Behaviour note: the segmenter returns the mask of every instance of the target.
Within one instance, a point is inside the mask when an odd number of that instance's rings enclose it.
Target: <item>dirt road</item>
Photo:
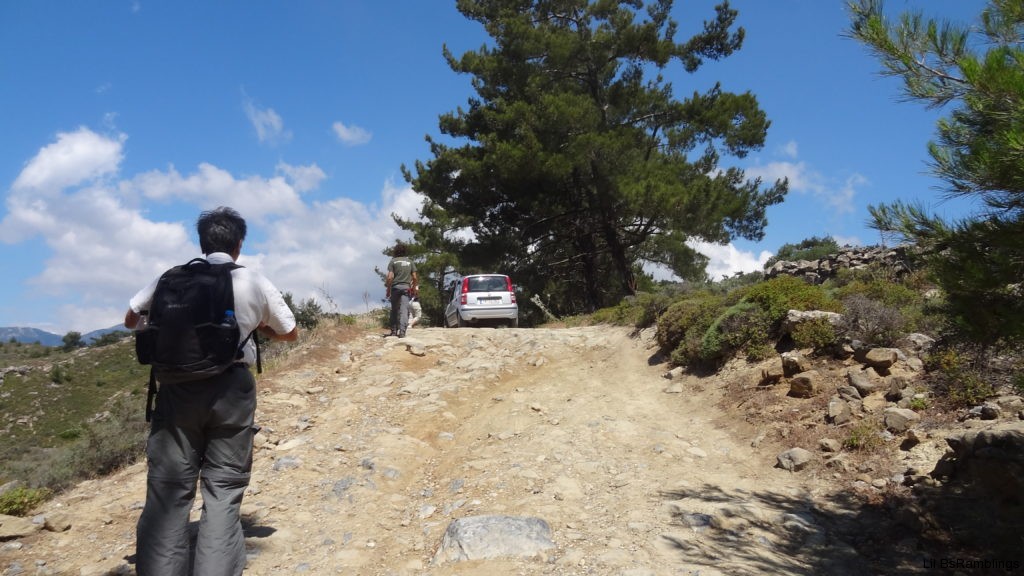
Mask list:
[[[405,339],[383,338],[378,332],[328,326],[275,362],[261,378],[254,478],[244,505],[249,562],[246,574],[477,575],[595,574],[599,575],[868,574],[865,564],[833,529],[843,517],[822,478],[773,468],[777,450],[765,443],[752,447],[757,431],[718,407],[724,391],[719,379],[665,380],[666,365],[656,362],[649,335],[633,336],[624,328],[592,327],[557,329],[413,329]],[[43,531],[0,548],[0,570],[5,574],[133,574],[134,528],[144,497],[145,467],[138,464],[109,478],[86,483],[48,505],[41,513],[66,517],[72,528],[64,532]],[[544,520],[552,546],[530,555],[442,562],[438,552],[447,526],[455,519],[487,515]],[[720,377],[749,377],[735,370]]]

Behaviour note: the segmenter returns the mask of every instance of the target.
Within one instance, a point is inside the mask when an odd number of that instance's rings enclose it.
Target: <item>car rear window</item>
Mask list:
[[[469,291],[474,292],[484,292],[507,291],[507,283],[504,276],[493,276],[491,277],[471,277],[469,280]]]

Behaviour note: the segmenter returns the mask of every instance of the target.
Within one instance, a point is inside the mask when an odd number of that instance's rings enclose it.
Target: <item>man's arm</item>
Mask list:
[[[133,310],[129,308],[125,316],[124,322],[124,326],[130,330],[134,330],[138,325],[139,320],[141,319],[141,315],[137,313]]]
[[[416,271],[413,271],[411,275],[412,280],[411,287],[412,294],[418,294],[418,287],[419,283],[418,279],[418,275]]]
[[[386,276],[385,282],[386,286],[386,298],[390,298],[391,291],[391,287],[394,277],[393,271],[389,270]]]
[[[280,334],[275,331],[266,324],[261,324],[258,328],[258,332],[269,339],[281,341],[295,341],[298,337],[298,326],[294,327],[291,331],[285,334]]]

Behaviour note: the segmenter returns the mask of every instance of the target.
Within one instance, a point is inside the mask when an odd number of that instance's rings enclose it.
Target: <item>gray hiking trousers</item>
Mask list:
[[[252,463],[256,390],[254,377],[245,365],[235,365],[223,373],[202,381],[159,386],[146,450],[148,465],[146,502],[137,526],[136,571],[139,576],[221,576],[240,575],[245,565],[245,543],[240,518],[240,508],[244,492],[249,483]],[[189,517],[196,492],[197,480],[201,480],[203,504],[194,550],[194,560],[190,554]]]
[[[408,285],[403,284],[398,286],[393,286],[391,290],[391,298],[390,327],[393,332],[405,332],[408,326],[410,294]]]

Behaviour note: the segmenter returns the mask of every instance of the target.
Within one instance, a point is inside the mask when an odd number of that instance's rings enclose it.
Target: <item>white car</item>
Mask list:
[[[501,274],[478,274],[465,276],[460,280],[453,283],[451,298],[445,310],[445,327],[460,327],[490,321],[504,324],[510,327],[518,327],[518,309],[514,286],[509,276]]]

